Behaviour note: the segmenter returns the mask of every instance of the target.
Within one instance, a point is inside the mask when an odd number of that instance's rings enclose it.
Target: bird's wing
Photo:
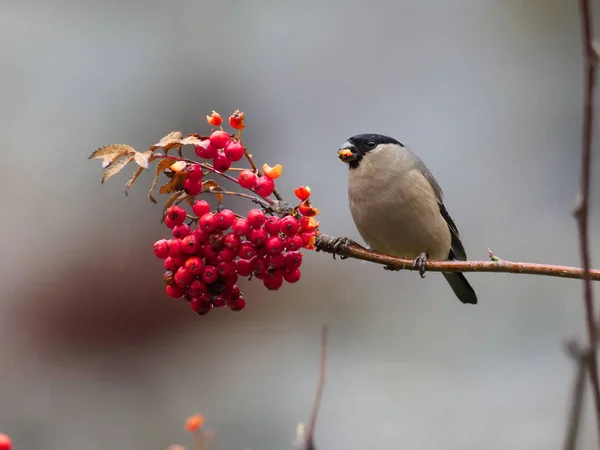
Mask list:
[[[450,216],[443,203],[439,202],[440,213],[445,220],[448,225],[449,229],[451,233],[451,248],[450,257],[459,260],[466,261],[467,259],[466,252],[460,238],[458,230],[454,222]]]

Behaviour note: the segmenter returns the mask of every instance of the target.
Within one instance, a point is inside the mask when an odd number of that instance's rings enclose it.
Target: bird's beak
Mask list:
[[[338,155],[339,159],[345,163],[348,163],[356,159],[356,147],[348,142],[346,142],[338,151]]]

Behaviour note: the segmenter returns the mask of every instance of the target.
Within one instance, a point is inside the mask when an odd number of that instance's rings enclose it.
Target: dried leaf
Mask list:
[[[106,168],[112,163],[116,161],[120,156],[128,154],[132,154],[136,153],[135,149],[128,145],[124,144],[112,144],[110,145],[104,146],[98,149],[91,154],[87,159],[102,159],[102,167]]]
[[[151,146],[148,150],[154,150],[158,148],[162,148],[166,153],[170,149],[174,147],[180,147],[181,145],[180,141],[183,136],[181,132],[177,131],[173,131],[165,136],[157,143]]]
[[[193,135],[190,135],[180,141],[181,145],[194,145],[194,146],[198,145],[203,141],[197,137]]]
[[[168,199],[163,208],[162,214],[161,223],[165,221],[166,213],[167,209],[173,205],[178,203],[184,199],[187,198],[187,194],[184,192],[177,192],[172,196]]]
[[[149,160],[153,153],[153,151],[149,150],[148,151],[142,152],[135,152],[134,157],[135,162],[141,167],[145,169],[148,169],[149,165]]]
[[[104,184],[109,178],[118,173],[130,162],[135,158],[132,156],[128,156],[126,152],[123,155],[119,156],[116,160],[106,167],[104,171],[102,179],[100,184]]]
[[[178,172],[168,183],[160,187],[159,192],[161,194],[167,194],[172,193],[183,190],[184,181],[185,183],[186,173]]]
[[[180,160],[169,166],[169,169],[173,171],[174,172],[180,172],[184,170],[187,165],[185,161],[182,161]]]
[[[142,167],[138,167],[138,168],[128,181],[125,186],[125,195],[127,196],[129,190],[135,181],[143,171],[145,169]]]
[[[166,157],[161,159],[161,161],[157,164],[156,169],[155,175],[148,193],[149,198],[153,203],[157,203],[157,202],[153,195],[153,191],[157,184],[160,174],[168,168],[174,163],[175,159],[173,158]]]
[[[207,180],[203,182],[203,189],[215,193],[213,192],[223,191],[223,189],[216,181],[212,180]],[[217,199],[218,205],[222,205],[221,204],[223,200],[223,194],[216,193],[215,195]]]

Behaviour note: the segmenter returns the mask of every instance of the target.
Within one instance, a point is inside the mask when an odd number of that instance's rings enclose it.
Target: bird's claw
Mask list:
[[[341,261],[349,258],[343,254],[347,251],[348,246],[354,243],[353,241],[346,237],[338,237],[333,240],[332,245],[333,251],[332,253],[334,261],[336,259],[336,255],[340,257]]]
[[[413,270],[418,270],[419,274],[421,278],[425,278],[427,258],[427,253],[423,252],[415,258],[412,265]]]

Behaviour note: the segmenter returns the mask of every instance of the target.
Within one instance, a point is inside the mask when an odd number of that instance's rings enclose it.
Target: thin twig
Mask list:
[[[581,182],[580,191],[577,197],[577,203],[575,214],[577,220],[580,243],[580,250],[583,270],[584,290],[584,300],[589,342],[589,362],[588,366],[593,392],[598,432],[600,438],[600,383],[598,377],[598,366],[596,353],[597,343],[597,332],[590,269],[591,265],[589,247],[589,201],[591,185],[591,162],[593,135],[594,107],[594,99],[596,79],[596,65],[597,59],[593,43],[592,17],[590,0],[580,0],[580,6],[582,35],[584,50],[585,72],[585,98],[581,148]]]
[[[427,261],[425,270],[433,272],[490,272],[537,275],[575,279],[583,279],[584,272],[581,268],[565,266],[522,262],[515,262],[499,259],[492,261]],[[371,262],[392,267],[401,270],[418,270],[413,267],[413,260],[399,258],[372,251],[355,244],[351,244],[337,251],[333,248],[335,239],[320,233],[315,243],[316,250],[323,252]],[[590,279],[600,282],[600,270],[590,269]]]
[[[326,371],[326,353],[327,345],[328,325],[324,324],[322,329],[321,348],[321,353],[319,375],[317,391],[315,395],[314,401],[309,424],[306,436],[306,450],[315,450],[314,441],[314,432],[325,383]]]
[[[267,209],[269,207],[269,203],[264,200],[254,196],[247,194],[231,191],[222,190],[216,189],[211,190],[206,190],[201,193],[220,194],[225,195],[236,196],[251,200],[255,203],[259,204]]]
[[[571,406],[569,414],[569,418],[563,448],[565,450],[575,450],[579,433],[582,413],[583,413],[583,407],[585,380],[589,359],[589,352],[583,351],[575,341],[571,341],[567,343],[567,351],[569,355],[576,363],[577,370],[573,385],[571,397]]]

